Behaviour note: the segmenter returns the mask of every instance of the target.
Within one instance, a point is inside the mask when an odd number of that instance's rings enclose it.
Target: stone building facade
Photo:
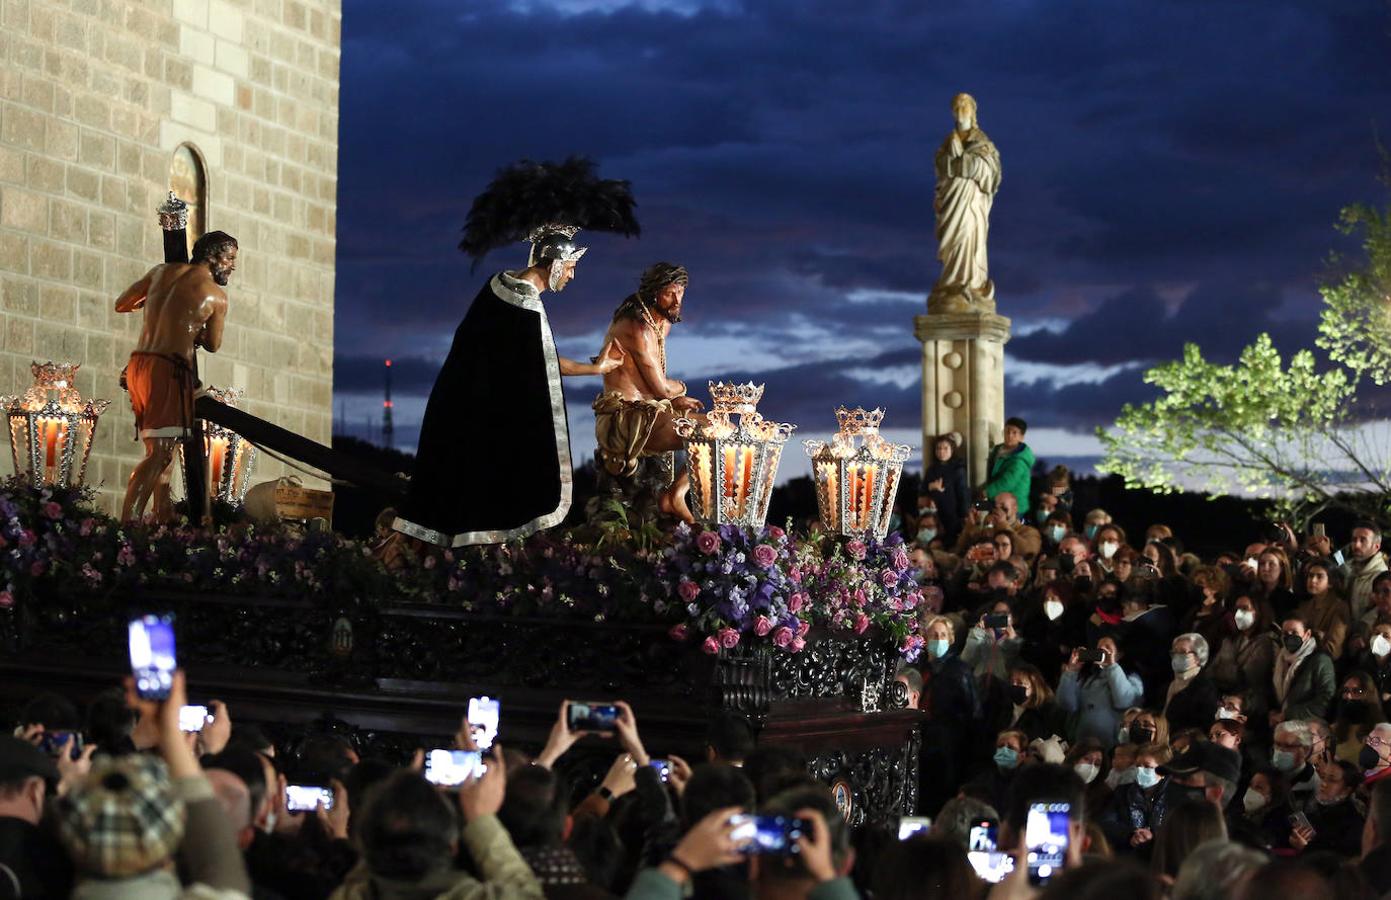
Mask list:
[[[191,225],[229,232],[240,241],[240,262],[229,288],[229,316],[222,350],[199,358],[204,383],[245,391],[244,409],[324,444],[331,434],[333,321],[341,0],[0,0],[0,394],[20,393],[29,383],[33,359],[81,362],[78,385],[83,396],[112,399],[95,439],[87,482],[101,485],[103,503],[113,511],[142,449],[133,439],[133,418],[117,377],[139,333],[140,316],[114,313],[114,298],[163,257],[155,210],[172,185],[200,208]],[[282,466],[262,456],[255,481],[281,474]],[[7,440],[0,475],[12,470]]]

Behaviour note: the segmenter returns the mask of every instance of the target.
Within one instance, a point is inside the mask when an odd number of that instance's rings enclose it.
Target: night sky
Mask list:
[[[1036,453],[1085,465],[1097,451],[1093,428],[1112,421],[1123,402],[1147,399],[1142,370],[1197,339],[1209,356],[1228,361],[1259,331],[1269,331],[1283,351],[1311,345],[1320,302],[1315,290],[1332,251],[1350,248],[1333,228],[1342,205],[1387,200],[1377,139],[1391,139],[1391,7],[1381,0],[1150,2],[1026,0],[969,3],[778,0],[344,0],[335,379],[338,428],[363,437],[380,416],[383,356],[395,358],[397,446],[413,450],[425,398],[459,320],[488,274],[525,264],[525,247],[491,253],[474,273],[456,247],[469,205],[499,167],[519,158],[594,157],[601,175],[631,180],[644,232],[639,240],[585,232],[590,251],[565,293],[543,295],[562,353],[578,359],[595,354],[613,309],[651,261],[679,261],[692,271],[683,316],[667,347],[671,370],[704,398],[707,378],[767,382],[762,413],[799,424],[799,438],[832,432],[836,404],[885,405],[896,438],[918,444],[921,351],[911,328],[938,273],[932,229],[932,155],[951,127],[950,98],[960,90],[976,96],[981,126],[1001,151],[1004,181],[991,217],[990,254],[1000,313],[1014,320],[1006,361],[1006,413],[1026,417]],[[566,380],[576,464],[591,453],[594,379]]]

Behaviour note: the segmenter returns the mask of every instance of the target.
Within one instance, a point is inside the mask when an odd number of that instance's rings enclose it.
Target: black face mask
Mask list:
[[[1292,634],[1286,633],[1282,639],[1283,645],[1287,652],[1291,653],[1295,653],[1299,651],[1303,645],[1304,639]]]
[[[1027,686],[1021,685],[1010,685],[1008,691],[1011,700],[1014,705],[1024,706],[1028,698],[1028,690]]]
[[[1145,744],[1153,742],[1156,733],[1153,729],[1143,726],[1132,726],[1130,732],[1131,742],[1137,744]]]
[[[1360,749],[1357,762],[1360,768],[1367,771],[1377,768],[1380,764],[1382,760],[1380,755],[1376,749],[1370,746],[1365,745]]]

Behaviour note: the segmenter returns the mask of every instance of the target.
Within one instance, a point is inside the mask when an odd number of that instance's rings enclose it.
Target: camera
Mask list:
[[[973,509],[979,512],[990,513],[994,508],[994,504],[992,500],[988,498],[983,498],[973,502]]]
[[[1105,651],[1087,648],[1078,648],[1077,654],[1079,662],[1086,663],[1104,663],[1107,655]]]

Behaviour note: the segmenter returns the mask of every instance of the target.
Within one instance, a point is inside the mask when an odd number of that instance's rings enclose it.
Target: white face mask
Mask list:
[[[1099,772],[1099,767],[1091,763],[1080,763],[1074,766],[1074,770],[1086,785],[1093,782]]]
[[[1098,548],[1101,557],[1108,560],[1112,558],[1119,548],[1118,543],[1108,541],[1100,544]]]
[[[1061,617],[1064,611],[1064,607],[1061,601],[1050,599],[1043,604],[1043,609],[1047,618],[1051,621],[1054,621]]]
[[[1371,651],[1377,658],[1385,657],[1391,653],[1391,641],[1381,634],[1377,634],[1373,639],[1370,646]]]
[[[1238,712],[1229,709],[1225,707],[1218,707],[1215,718],[1225,720],[1236,720],[1240,716]]]
[[[1254,789],[1248,788],[1243,797],[1243,807],[1247,813],[1254,813],[1264,808],[1268,802],[1268,798]]]
[[[1254,624],[1255,614],[1253,610],[1237,609],[1234,614],[1234,621],[1236,626],[1239,631],[1244,631],[1249,629]]]
[[[1132,766],[1124,769],[1112,769],[1106,779],[1106,783],[1110,788],[1114,790],[1123,785],[1127,784],[1134,783],[1136,779],[1136,768]]]
[[[273,809],[266,814],[265,822],[261,830],[266,834],[273,834],[277,823],[278,815]]]

